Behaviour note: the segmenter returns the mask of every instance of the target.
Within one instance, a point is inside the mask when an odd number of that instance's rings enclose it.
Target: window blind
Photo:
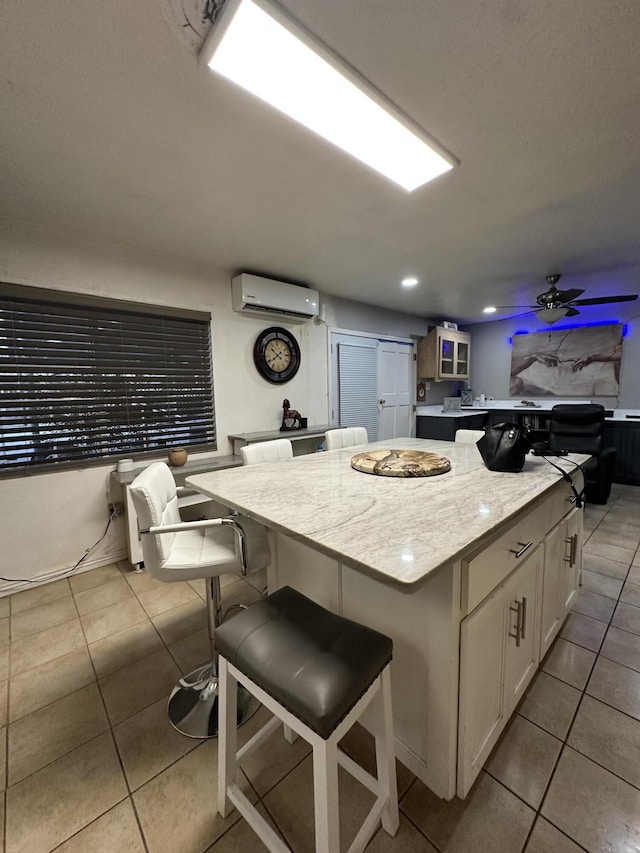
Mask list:
[[[159,313],[110,307],[109,303],[80,305],[77,297],[67,303],[39,298],[35,299],[3,293],[0,288],[0,473],[59,463],[73,463],[155,451],[174,445],[188,446],[205,445],[214,450],[216,441],[209,319]]]

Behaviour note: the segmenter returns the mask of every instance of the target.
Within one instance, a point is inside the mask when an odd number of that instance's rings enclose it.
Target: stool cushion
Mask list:
[[[216,648],[225,658],[321,737],[327,739],[392,658],[392,640],[385,635],[328,611],[290,587],[283,587],[227,621],[216,632]]]

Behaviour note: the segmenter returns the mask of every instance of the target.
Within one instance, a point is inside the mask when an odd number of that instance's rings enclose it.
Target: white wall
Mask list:
[[[300,344],[302,356],[298,374],[284,386],[273,386],[260,377],[253,364],[253,345],[259,332],[273,322],[239,315],[231,311],[230,271],[203,267],[184,260],[154,255],[65,232],[0,218],[0,280],[146,303],[209,311],[212,315],[213,364],[218,448],[213,456],[232,453],[227,434],[279,428],[285,395],[311,424],[328,423],[328,397],[327,324],[280,324],[292,330]],[[107,519],[106,481],[114,463],[57,473],[22,475],[0,481],[0,576],[10,578],[44,576],[70,568],[103,533]],[[423,335],[428,327],[425,320],[338,299],[322,298],[328,325],[397,336]],[[123,523],[119,519],[83,565],[102,565],[125,556]],[[8,586],[0,580],[0,592]]]
[[[510,399],[509,388],[511,357],[511,338],[516,331],[540,332],[547,328],[535,317],[526,315],[508,320],[488,322],[465,327],[472,335],[471,356],[471,386],[476,394],[482,393],[496,399]],[[610,408],[640,409],[640,323],[640,302],[614,304],[602,307],[597,318],[590,314],[584,320],[616,320],[627,325],[627,333],[623,340],[620,382],[620,391],[618,397],[605,397],[593,398],[593,402],[598,402]],[[634,287],[630,285],[620,292],[632,293]],[[554,399],[541,397],[536,399]]]

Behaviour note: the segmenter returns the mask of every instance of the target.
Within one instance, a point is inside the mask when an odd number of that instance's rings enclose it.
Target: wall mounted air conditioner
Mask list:
[[[242,273],[232,279],[232,309],[248,316],[268,316],[275,320],[280,319],[292,322],[302,322],[316,317],[319,312],[319,293],[312,289],[246,273]]]

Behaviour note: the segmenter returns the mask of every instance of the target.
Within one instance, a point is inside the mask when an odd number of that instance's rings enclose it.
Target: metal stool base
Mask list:
[[[202,739],[218,737],[218,675],[213,675],[211,665],[207,664],[181,679],[171,692],[168,704],[168,716],[173,727],[182,734],[191,738]],[[250,719],[260,706],[260,702],[239,683],[238,694],[237,727]]]

